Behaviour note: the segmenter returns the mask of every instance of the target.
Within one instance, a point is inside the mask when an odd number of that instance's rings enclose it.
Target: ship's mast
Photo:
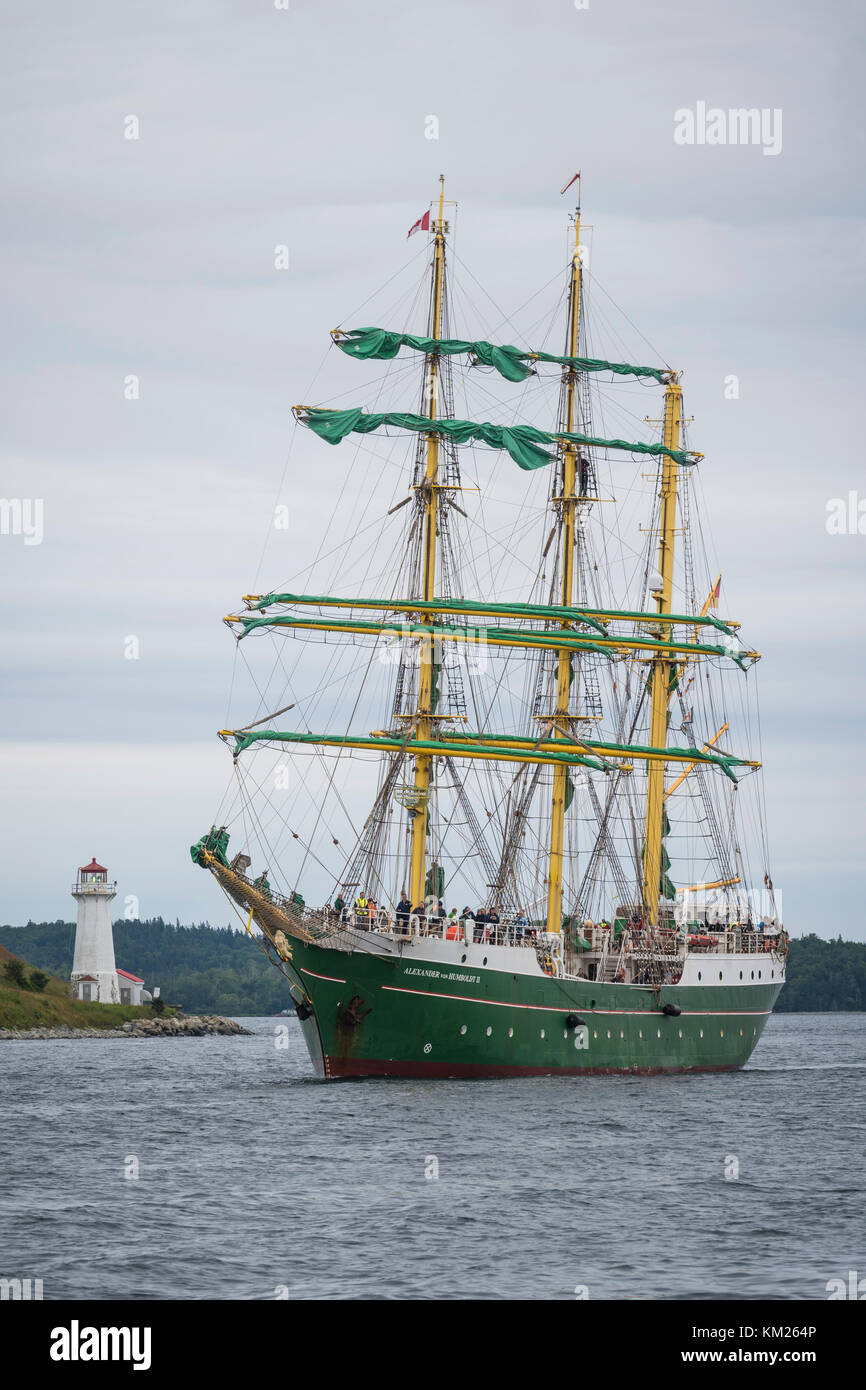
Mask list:
[[[220,735],[234,742],[235,759],[257,742],[369,750],[395,755],[389,777],[413,758],[413,784],[393,789],[394,799],[409,812],[408,834],[396,862],[408,868],[406,887],[414,906],[424,900],[427,887],[431,799],[435,794],[435,759],[532,766],[529,802],[507,824],[501,870],[488,869],[490,879],[506,880],[509,854],[517,860],[520,834],[542,767],[552,769],[545,921],[550,934],[562,931],[566,858],[565,827],[573,769],[616,775],[609,807],[623,774],[646,762],[647,778],[641,894],[647,919],[658,921],[660,891],[666,891],[666,766],[679,764],[683,770],[667,790],[672,792],[692,769],[708,763],[736,782],[733,768],[760,764],[713,747],[726,725],[701,748],[668,748],[667,729],[671,687],[677,667],[706,656],[729,657],[742,668],[760,654],[701,636],[711,626],[732,638],[738,625],[707,616],[672,612],[678,469],[696,464],[703,455],[680,448],[682,405],[679,377],[669,369],[580,357],[582,276],[580,198],[574,216],[574,243],[568,275],[566,351],[560,356],[449,338],[445,251],[444,182],[441,178],[431,268],[427,340],[382,329],[334,329],[333,340],[353,357],[389,360],[402,344],[424,355],[423,400],[418,415],[294,406],[295,418],[332,444],[352,433],[387,428],[416,432],[419,443],[413,475],[414,512],[404,564],[409,577],[401,598],[276,593],[246,596],[247,612],[225,618],[240,639],[261,628],[316,635],[337,633],[412,640],[419,656],[417,681],[403,683],[404,657],[392,706],[400,729],[373,730],[367,735],[262,728],[274,715]],[[452,434],[507,451],[520,467],[533,469],[552,460],[538,442],[556,446],[556,472],[550,500],[556,517],[557,557],[547,603],[516,604],[455,598],[450,587],[446,536],[449,497],[460,487]],[[651,585],[654,604],[638,611],[587,606],[582,576],[585,511],[592,503],[591,466],[580,451],[586,447],[659,456],[658,580]],[[555,654],[553,671],[546,667],[537,683],[534,716],[541,724],[539,734],[461,730],[464,712],[440,714],[438,690],[442,645],[451,653],[480,636],[496,656],[515,649]],[[444,358],[463,353],[496,367],[507,380],[523,379],[532,362],[557,363],[561,371],[558,427],[555,432],[451,420],[450,370]],[[581,711],[582,659],[593,661],[602,654],[615,661],[647,661],[651,729],[648,745],[633,743],[634,725],[611,742],[583,737],[582,723],[599,716]],[[586,374],[595,370],[652,379],[665,386],[663,441],[651,443],[596,438],[579,406]],[[373,865],[371,846],[388,818],[378,813],[358,853]],[[458,613],[496,621],[477,630],[453,619]],[[599,823],[613,864],[607,809]],[[380,811],[393,792],[387,778],[380,789]],[[312,618],[306,608],[337,609],[336,613]],[[367,880],[383,881],[374,865]],[[465,816],[477,842],[471,809]],[[441,573],[437,575],[438,546],[442,551]]]
[[[421,902],[425,893],[427,831],[432,762],[430,756],[417,755],[415,763],[413,810],[411,821],[410,897],[413,906]],[[427,435],[426,452],[426,473],[421,487],[424,504],[424,532],[422,566],[422,599],[430,603],[435,596],[437,519],[438,511],[439,434],[432,432]],[[420,640],[420,659],[415,737],[424,741],[432,738],[434,723],[434,637],[425,635]],[[444,295],[445,258],[444,176],[440,176],[439,216],[434,223],[435,238],[432,273],[431,318],[429,337],[437,341],[441,338]],[[436,419],[439,355],[435,352],[427,355],[425,371],[425,402],[430,420]],[[432,626],[434,617],[422,614],[421,621]]]
[[[644,909],[650,923],[658,920],[664,827],[665,760],[648,762],[642,896]],[[677,463],[668,455],[664,455],[661,472],[658,567],[661,584],[652,591],[659,615],[671,613],[677,492]],[[666,747],[671,676],[675,665],[665,653],[653,658],[650,666],[651,700],[650,743],[655,748]],[[679,449],[682,414],[682,389],[677,379],[666,385],[663,430],[663,441],[668,449]],[[671,631],[670,623],[660,622],[655,635],[668,639]]]
[[[559,933],[562,922],[565,814],[568,783],[568,767],[558,765],[554,770],[550,830],[547,919],[547,932]],[[574,603],[575,518],[579,497],[577,487],[577,448],[567,443],[561,450],[561,494],[555,501],[559,505],[561,521],[561,604],[569,607]],[[574,218],[575,236],[569,283],[566,355],[573,357],[578,354],[582,266],[580,256],[580,184],[578,175],[578,203]],[[563,648],[558,655],[556,704],[551,736],[570,738],[569,705],[572,674],[572,652]],[[574,431],[577,378],[577,371],[570,366],[564,373],[565,389],[560,428],[567,432]],[[573,625],[567,621],[561,625],[567,629]]]

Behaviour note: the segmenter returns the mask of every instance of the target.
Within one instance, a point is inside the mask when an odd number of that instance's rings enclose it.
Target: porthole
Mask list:
[[[509,1038],[513,1037],[514,1033],[514,1031],[513,1027],[509,1027],[508,1032],[508,1034]]]
[[[725,1034],[723,1029],[721,1029],[720,1032],[720,1037],[724,1038]]]
[[[563,1033],[563,1038],[567,1040],[568,1034],[568,1030],[564,1028]]]
[[[774,970],[772,971],[771,972],[771,978],[773,979],[775,978],[775,974]]]
[[[540,1031],[540,1035],[541,1039],[545,1039],[545,1031],[546,1030],[542,1029]]]
[[[639,1029],[639,1038],[641,1039],[643,1038],[643,1034],[642,1029]]]
[[[596,1041],[598,1037],[598,1033],[597,1030],[593,1030],[593,1037]]]
[[[758,972],[758,978],[761,979],[762,977],[762,973],[760,969]]]
[[[703,972],[699,971],[697,976],[699,982],[702,980],[702,973]]]
[[[493,1031],[491,1026],[488,1026],[486,1030],[486,1034],[489,1038],[492,1034],[492,1030]]]
[[[488,962],[488,958],[484,956],[482,964],[486,966]]]
[[[683,1032],[682,1029],[678,1029],[678,1035],[681,1040],[683,1036]]]
[[[624,1033],[621,1029],[620,1032],[620,1039],[624,1039]]]
[[[704,1038],[704,1031],[702,1027],[699,1031],[699,1034],[700,1038]]]
[[[465,963],[467,958],[466,953],[461,954],[461,963]]]
[[[751,972],[751,979],[754,980],[755,976],[754,971],[753,969]]]
[[[739,973],[739,979],[742,980],[743,978],[743,973],[741,970]]]
[[[742,1038],[743,1034],[743,1031],[742,1027],[739,1031],[739,1034]]]
[[[661,1036],[661,1032],[660,1029],[657,1029],[657,1036],[660,1040]]]
[[[467,1032],[467,1025],[463,1024],[460,1029],[460,1034],[464,1036]]]
[[[609,1030],[607,1030],[607,1038],[610,1039],[611,1039],[611,1031]]]
[[[722,981],[723,979],[723,972],[720,971],[719,974],[719,980]]]
[[[757,1036],[756,1035],[757,1030],[756,1027],[753,1027],[753,1036]]]

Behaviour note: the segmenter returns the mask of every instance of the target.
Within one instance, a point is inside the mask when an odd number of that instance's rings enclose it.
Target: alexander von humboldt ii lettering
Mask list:
[[[389,279],[386,312],[400,327],[344,327],[331,332],[334,345],[359,365],[364,408],[300,405],[288,475],[296,518],[324,496],[333,508],[320,543],[300,552],[303,569],[226,618],[259,696],[247,722],[219,733],[233,753],[232,779],[212,829],[191,848],[194,861],[210,871],[286,984],[318,1075],[464,1077],[737,1069],[750,1057],[785,978],[786,939],[776,909],[763,829],[754,662],[735,621],[723,617],[697,494],[699,454],[689,447],[679,373],[664,365],[642,366],[593,355],[596,283],[584,268],[579,197],[552,311],[543,290],[527,306],[527,348],[500,342],[518,333],[450,254],[443,181],[437,206],[415,225],[425,234],[423,283],[418,284],[416,242],[401,278],[413,282],[397,308]],[[597,314],[612,345],[622,342],[609,295]],[[557,321],[564,322],[563,352],[542,350]]]

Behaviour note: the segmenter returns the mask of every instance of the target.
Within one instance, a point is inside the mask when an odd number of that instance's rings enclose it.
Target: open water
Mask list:
[[[453,1081],[315,1081],[295,1019],[242,1019],[254,1036],[233,1038],[0,1042],[0,1277],[42,1279],[44,1299],[499,1298],[566,1299],[826,1299],[828,1280],[866,1274],[863,1159],[866,1124],[866,1015],[775,1015],[746,1070],[718,1075]]]

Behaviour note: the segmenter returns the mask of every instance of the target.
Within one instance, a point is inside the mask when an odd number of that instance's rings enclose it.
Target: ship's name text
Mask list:
[[[456,972],[445,973],[435,969],[426,969],[418,967],[407,967],[403,973],[408,976],[419,976],[446,981],[459,981],[470,984],[480,983],[481,975]]]

